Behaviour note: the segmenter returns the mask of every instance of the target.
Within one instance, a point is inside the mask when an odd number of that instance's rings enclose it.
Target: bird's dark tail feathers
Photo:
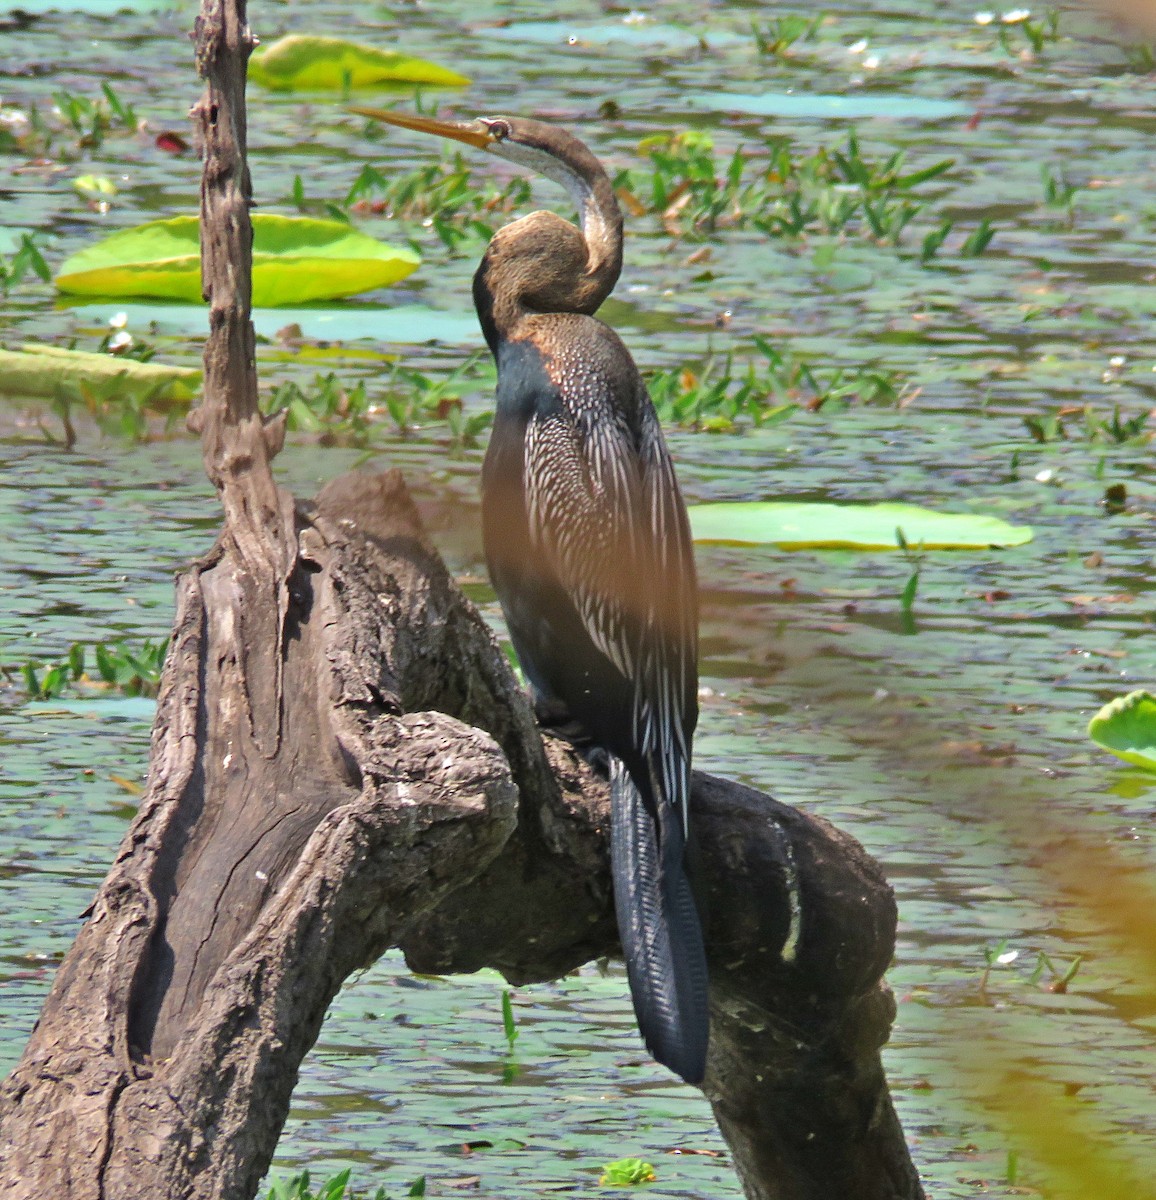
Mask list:
[[[621,760],[611,758],[612,864],[617,919],[636,1017],[647,1047],[654,1058],[691,1084],[702,1083],[708,1040],[708,983],[701,925],[684,859],[685,846],[681,819],[672,806],[659,798],[656,813],[651,813]]]

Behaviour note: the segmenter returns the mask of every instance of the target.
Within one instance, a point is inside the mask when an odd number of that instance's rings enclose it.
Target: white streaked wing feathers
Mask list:
[[[694,669],[697,630],[693,568],[687,577],[682,549],[690,540],[671,462],[661,441],[654,413],[646,415],[652,424],[639,449],[624,419],[606,404],[593,413],[561,413],[531,420],[526,430],[526,499],[535,549],[548,557],[575,603],[592,641],[635,686],[634,719],[638,747],[651,758],[660,792],[675,806],[686,826],[690,755],[685,726],[689,675]],[[651,581],[637,613],[628,612],[629,588],[641,576]]]

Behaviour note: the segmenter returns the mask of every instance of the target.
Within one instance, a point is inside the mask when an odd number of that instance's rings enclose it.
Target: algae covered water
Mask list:
[[[250,7],[260,37],[333,31],[428,58],[469,74],[469,88],[372,97],[452,114],[530,113],[569,126],[615,175],[627,214],[626,269],[604,312],[654,381],[687,500],[897,501],[1031,525],[1032,542],[997,552],[699,549],[703,612],[698,764],[814,810],[855,835],[882,863],[898,895],[902,928],[890,980],[900,1005],[886,1060],[897,1106],[932,1196],[1030,1195],[1045,1179],[997,1081],[1010,1074],[1040,1111],[1096,1132],[1104,1151],[1150,1177],[1156,1154],[1151,1081],[1156,996],[1133,943],[1106,935],[1104,913],[1080,900],[1078,863],[1106,848],[1128,888],[1151,871],[1156,776],[1110,761],[1085,738],[1086,720],[1111,696],[1156,683],[1154,451],[1156,191],[1152,54],[1074,8],[1025,15],[901,0],[792,14],[749,3],[706,7],[501,4],[355,7],[326,1]],[[21,666],[61,660],[73,643],[136,643],[168,633],[174,571],[211,544],[219,514],[180,413],[134,423],[74,404],[72,446],[50,401],[0,400],[0,503],[0,1066],[16,1062],[59,960],[130,819],[147,762],[150,703],[122,697],[27,703]],[[511,996],[519,1034],[512,1058],[504,1035],[500,978],[416,979],[391,955],[343,991],[305,1068],[273,1170],[324,1176],[352,1164],[357,1187],[400,1195],[424,1175],[431,1194],[531,1195],[595,1189],[603,1164],[630,1155],[655,1164],[652,1197],[739,1196],[706,1102],[647,1061],[634,1030],[623,971],[613,963]],[[501,617],[483,577],[476,497],[490,384],[468,292],[486,226],[565,197],[546,181],[523,191],[507,165],[467,161],[469,188],[497,196],[490,211],[424,214],[385,190],[443,153],[417,134],[370,137],[339,96],[251,88],[249,137],[255,193],[262,211],[325,215],[333,205],[373,235],[417,249],[423,265],[404,282],[349,302],[256,313],[262,392],[305,405],[277,471],[303,497],[349,466],[403,467],[442,552],[495,624]],[[189,5],[25,5],[0,21],[0,257],[33,234],[49,267],[114,230],[196,210],[199,163],[174,142],[198,93],[188,44]],[[166,361],[196,365],[206,328],[202,309],[146,300],[62,302],[33,276],[8,292],[0,318],[2,341],[98,348],[112,320]],[[103,83],[132,114],[92,136]],[[385,183],[349,201],[367,162]],[[356,387],[364,387],[364,425],[349,427]],[[76,186],[83,175],[109,179],[112,195]],[[319,401],[318,376],[341,381]]]

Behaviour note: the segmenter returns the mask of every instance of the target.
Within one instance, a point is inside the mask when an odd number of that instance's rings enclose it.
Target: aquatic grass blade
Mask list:
[[[508,989],[504,989],[502,993],[502,1012],[504,1031],[510,1052],[513,1052],[518,1033],[512,1007],[511,995]]]

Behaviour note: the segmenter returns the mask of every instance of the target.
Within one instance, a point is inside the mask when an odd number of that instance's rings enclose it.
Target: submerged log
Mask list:
[[[274,1153],[300,1063],[343,979],[394,945],[421,971],[470,971],[492,965],[516,983],[554,978],[591,958],[619,953],[610,892],[607,787],[566,744],[539,734],[529,705],[491,634],[429,543],[398,474],[348,476],[334,482],[310,505],[296,505],[271,476],[282,428],[258,415],[249,293],[250,242],[243,91],[245,61],[252,44],[241,0],[207,0],[197,28],[198,63],[209,85],[196,113],[204,143],[204,276],[211,312],[204,405],[198,413],[207,473],[220,493],[225,521],[215,549],[180,576],[172,643],[160,689],[146,796],[54,985],[22,1060],[0,1090],[0,1194],[8,1200],[249,1200]],[[879,1058],[895,1009],[882,975],[894,949],[895,903],[878,867],[849,836],[749,788],[697,773],[692,798],[709,912],[712,1042],[705,1089],[751,1200],[918,1200],[923,1194],[890,1101]]]

